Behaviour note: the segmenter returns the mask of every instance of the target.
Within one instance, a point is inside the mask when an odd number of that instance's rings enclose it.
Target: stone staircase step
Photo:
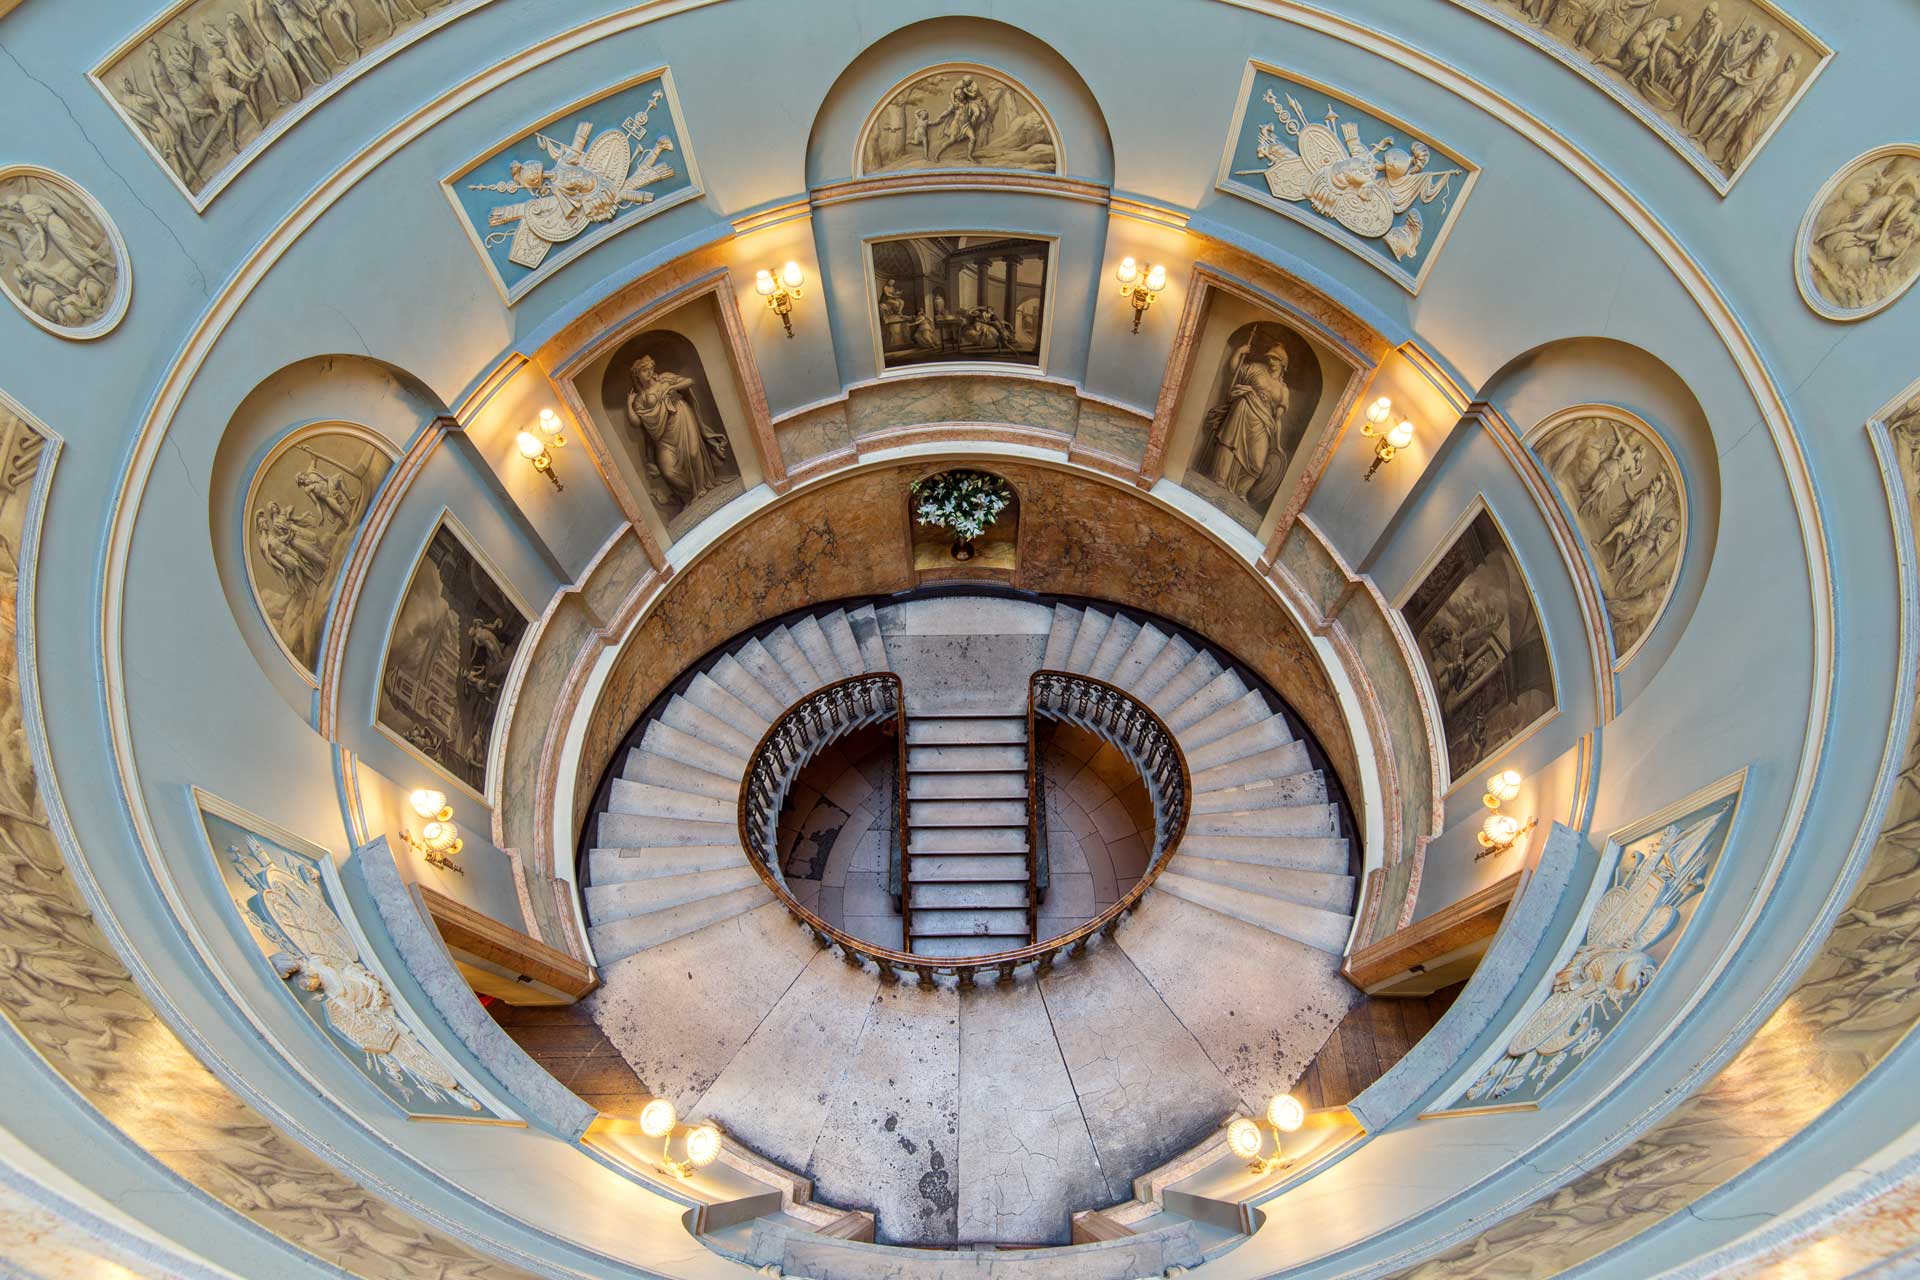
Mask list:
[[[924,800],[991,800],[1014,799],[1024,802],[1027,794],[1026,777],[1023,773],[999,772],[986,774],[960,773],[909,774],[909,802]]]
[[[998,937],[935,937],[915,938],[911,948],[913,954],[938,959],[957,959],[1019,949],[1028,945],[1028,938],[1023,934]]]
[[[1292,744],[1294,740],[1282,716],[1274,715],[1268,719],[1186,751],[1190,771],[1202,771]]]
[[[1019,854],[915,854],[910,857],[908,879],[915,886],[938,883],[994,881],[1026,885],[1031,879],[1024,852]]]
[[[1145,669],[1127,686],[1134,695],[1144,701],[1148,701],[1191,662],[1196,653],[1193,646],[1181,636],[1168,636],[1166,643],[1154,656]]]
[[[1027,822],[1026,804],[1023,800],[925,800],[912,802],[909,806],[909,823],[911,827],[1016,827],[1024,830]]]
[[[1187,832],[1196,835],[1303,836],[1332,836],[1335,832],[1335,811],[1330,804],[1317,804],[1268,809],[1204,813],[1190,815]]]
[[[726,893],[609,924],[589,927],[588,933],[597,963],[604,968],[627,956],[643,951],[712,924],[732,918],[775,900],[771,892],[756,879],[756,883]]]
[[[819,617],[821,627],[836,662],[845,677],[864,673],[866,668],[857,639],[852,630],[845,611],[834,610]]]
[[[911,935],[917,948],[919,939],[935,937],[1016,937],[1022,940],[1012,945],[1024,946],[1028,922],[1028,914],[1024,906],[1016,910],[940,909],[914,910],[911,919]]]
[[[732,821],[737,817],[737,803],[699,794],[616,777],[611,783],[608,811],[615,814],[688,819],[722,823]]]
[[[1311,762],[1303,743],[1290,742],[1282,746],[1270,748],[1202,769],[1193,769],[1191,755],[1189,761],[1192,784],[1196,792],[1234,786],[1260,779],[1276,779],[1312,770]],[[1222,740],[1208,746],[1219,746]]]
[[[1015,910],[1026,912],[1028,887],[1025,883],[985,882],[961,880],[934,882],[916,880],[911,886],[911,905],[916,914],[923,910]]]
[[[1225,885],[1194,879],[1168,871],[1159,876],[1154,887],[1185,900],[1335,955],[1344,951],[1352,920],[1345,914],[1327,911]]]
[[[1086,673],[1095,678],[1111,682],[1112,675],[1140,632],[1140,625],[1123,615],[1115,615]]]
[[[1140,626],[1127,650],[1123,654],[1110,675],[1104,678],[1116,686],[1130,690],[1133,685],[1148,668],[1167,643],[1167,635],[1148,622]]]
[[[734,655],[746,671],[779,702],[783,710],[801,698],[803,692],[783,667],[780,661],[760,638],[752,638],[736,650]]]
[[[738,822],[730,820],[724,822],[630,814],[602,811],[597,820],[595,844],[599,847],[641,847],[672,845],[704,845],[738,843]]]
[[[1252,727],[1265,719],[1276,715],[1259,692],[1250,691],[1239,698],[1178,732],[1184,750],[1192,751],[1246,728]]]
[[[958,745],[1014,745],[1023,747],[1027,743],[1025,717],[971,716],[967,717],[910,717],[908,721],[908,745],[913,746]]]
[[[813,667],[789,627],[781,626],[762,638],[767,651],[793,684],[800,690],[801,698],[827,683],[827,678]]]
[[[1313,872],[1195,856],[1183,852],[1175,855],[1167,864],[1166,873],[1180,874],[1192,880],[1210,882],[1350,917],[1354,904],[1354,879],[1348,875]]]
[[[1026,746],[970,745],[916,746],[909,743],[907,767],[910,773],[933,772],[973,772],[1016,771],[1024,775],[1028,763]]]
[[[1087,671],[1113,622],[1113,616],[1089,608],[1083,615],[1071,650],[1066,661],[1066,670],[1083,673]]]
[[[621,777],[636,783],[644,783],[724,800],[736,800],[739,792],[739,781],[680,761],[644,748],[631,748],[623,764]]]
[[[820,684],[832,683],[854,673],[841,668],[819,619],[813,615],[807,615],[790,624],[787,628],[806,657],[808,663],[820,677]]]
[[[659,718],[663,722],[728,751],[744,760],[750,757],[759,734],[750,735],[742,728],[737,728],[682,697],[676,696],[669,700]]]
[[[587,918],[597,926],[637,917],[733,892],[761,882],[751,865],[740,866],[669,876],[639,878],[602,885],[591,885],[584,891],[583,900]]]
[[[1296,805],[1325,803],[1328,799],[1325,778],[1317,771],[1266,777],[1233,786],[1194,791],[1192,812],[1201,813],[1285,807]]]
[[[768,725],[781,714],[787,703],[761,683],[733,654],[725,654],[708,671],[712,679],[749,707]]]
[[[1199,723],[1209,716],[1242,698],[1248,691],[1243,681],[1232,670],[1224,670],[1162,717],[1169,727],[1178,733]]]
[[[589,849],[588,870],[590,886],[648,878],[678,876],[745,865],[746,854],[737,844],[725,844]]]
[[[862,606],[846,615],[847,621],[858,643],[864,670],[870,673],[890,670],[889,664],[875,607],[869,604]]]
[[[734,694],[705,673],[697,673],[681,696],[709,714],[743,733],[751,731],[757,740],[771,723],[771,718],[762,716],[754,706]]]
[[[1041,665],[1043,669],[1065,670],[1082,617],[1082,611],[1069,605],[1056,606],[1043,659]]]
[[[908,851],[912,856],[958,854],[1016,855],[1024,862],[1027,846],[1027,831],[1024,821],[1017,827],[969,829],[933,829],[910,831]]]
[[[1294,836],[1272,837],[1197,834],[1190,827],[1181,841],[1175,856],[1194,856],[1266,866],[1344,875],[1351,867],[1346,839],[1332,836]]]
[[[1157,690],[1147,697],[1148,706],[1167,721],[1172,711],[1222,673],[1222,666],[1208,652],[1195,650],[1190,659]]]
[[[747,755],[724,749],[656,718],[643,733],[641,747],[685,764],[733,779],[736,786],[747,770]]]

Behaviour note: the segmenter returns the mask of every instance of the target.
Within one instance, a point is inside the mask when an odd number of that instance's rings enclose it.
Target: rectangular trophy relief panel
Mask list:
[[[1719,193],[1725,196],[1834,54],[1830,48],[1768,0],[1453,0],[1553,55],[1620,102],[1700,172]]]
[[[703,193],[670,72],[662,66],[557,111],[517,135],[493,147],[442,181],[442,189],[506,303],[510,305],[563,265],[616,232]]]
[[[561,384],[563,395],[596,439],[590,442],[634,522],[644,525],[663,549],[679,539],[719,508],[762,482],[764,473],[755,445],[750,395],[720,308],[725,305],[714,291],[708,291],[618,337]]]
[[[1044,370],[1051,317],[1053,242],[1049,239],[987,233],[909,236],[869,242],[868,253],[877,367],[885,373],[937,364],[1012,365]]]
[[[88,77],[197,210],[204,210],[230,181],[289,127],[356,76],[427,33],[490,0],[180,0],[116,48]]]
[[[1409,126],[1316,82],[1255,60],[1248,63],[1217,177],[1217,189],[1266,206],[1337,241],[1417,295],[1480,173],[1479,167]]]

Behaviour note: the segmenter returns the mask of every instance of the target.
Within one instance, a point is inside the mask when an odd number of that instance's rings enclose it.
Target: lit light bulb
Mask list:
[[[444,792],[425,788],[414,790],[409,797],[409,803],[416,813],[422,818],[430,819],[439,818],[447,808],[447,798]]]
[[[1239,1117],[1228,1126],[1227,1139],[1230,1150],[1238,1157],[1251,1160],[1258,1157],[1265,1143],[1264,1135],[1258,1123],[1246,1117]]]
[[[1517,795],[1523,779],[1517,771],[1508,769],[1496,773],[1489,778],[1484,801],[1489,808],[1497,808]]]
[[[777,286],[771,271],[766,269],[761,269],[756,272],[755,283],[756,292],[762,296],[771,296],[776,290]]]
[[[522,456],[530,460],[539,459],[546,451],[546,446],[539,438],[530,432],[520,431],[517,435],[516,440],[518,449]]]
[[[1163,265],[1155,264],[1148,270],[1145,286],[1149,291],[1157,292],[1165,287],[1167,276],[1166,269]]]
[[[538,420],[538,425],[541,432],[549,436],[557,434],[561,429],[561,423],[553,409],[549,408],[543,408],[539,411]]]
[[[1397,450],[1406,448],[1410,444],[1414,434],[1414,426],[1410,420],[1403,419],[1388,432],[1386,438],[1387,442]]]
[[[796,261],[788,261],[781,269],[780,279],[782,284],[790,290],[797,290],[802,286],[804,279],[802,268]]]
[[[1509,846],[1516,840],[1519,830],[1519,820],[1510,815],[1499,813],[1492,813],[1484,822],[1482,832],[1489,847],[1494,848]]]
[[[1117,279],[1124,285],[1133,285],[1139,274],[1139,269],[1136,259],[1130,255],[1123,258],[1117,269]]]
[[[722,1139],[718,1128],[710,1124],[702,1124],[687,1132],[685,1143],[688,1163],[697,1168],[702,1168],[712,1163],[720,1154]]]
[[[443,850],[456,842],[456,827],[449,821],[429,821],[422,827],[422,838],[429,848],[436,850]]]
[[[669,1099],[657,1097],[648,1101],[641,1110],[638,1121],[642,1134],[650,1138],[662,1138],[671,1133],[677,1122],[677,1114],[674,1105]]]
[[[1266,1114],[1269,1122],[1280,1132],[1293,1132],[1299,1129],[1304,1121],[1306,1112],[1302,1103],[1293,1094],[1275,1094],[1269,1101]]]
[[[1392,404],[1390,397],[1382,396],[1372,403],[1366,411],[1366,417],[1369,422],[1377,426],[1384,423],[1391,414]]]

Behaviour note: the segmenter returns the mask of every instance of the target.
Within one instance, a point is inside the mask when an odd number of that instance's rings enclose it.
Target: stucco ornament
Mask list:
[[[648,114],[664,97],[658,88],[649,97],[646,109],[624,118],[617,129],[603,129],[596,136],[592,121],[580,121],[569,144],[537,132],[532,139],[545,157],[512,161],[510,179],[486,184],[469,184],[470,190],[526,195],[524,200],[494,207],[488,215],[488,226],[518,223],[512,232],[493,232],[484,238],[488,248],[511,240],[508,261],[531,270],[540,266],[553,246],[573,239],[594,224],[609,222],[627,206],[649,204],[656,198],[645,188],[674,176],[675,168],[659,158],[675,149],[671,138],[662,136],[647,145]]]
[[[25,316],[46,331],[77,341],[97,338],[114,329],[127,309],[131,289],[131,271],[126,247],[110,217],[93,197],[65,176],[39,166],[21,164],[0,168],[0,290]]]
[[[1722,807],[1689,822],[1668,824],[1651,849],[1643,853],[1598,900],[1579,948],[1554,976],[1548,997],[1518,1029],[1504,1052],[1466,1091],[1465,1099],[1495,1102],[1529,1082],[1542,1088],[1548,1080],[1586,1057],[1658,972],[1662,960],[1652,953],[1682,921],[1682,904],[1701,893],[1717,845],[1714,839],[1728,814]]]

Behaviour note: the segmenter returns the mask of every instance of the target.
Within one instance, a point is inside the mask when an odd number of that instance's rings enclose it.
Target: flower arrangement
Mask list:
[[[969,470],[950,470],[911,483],[909,487],[914,500],[914,519],[921,525],[946,529],[964,544],[980,537],[1011,501],[1011,491],[1006,481],[996,476]]]

